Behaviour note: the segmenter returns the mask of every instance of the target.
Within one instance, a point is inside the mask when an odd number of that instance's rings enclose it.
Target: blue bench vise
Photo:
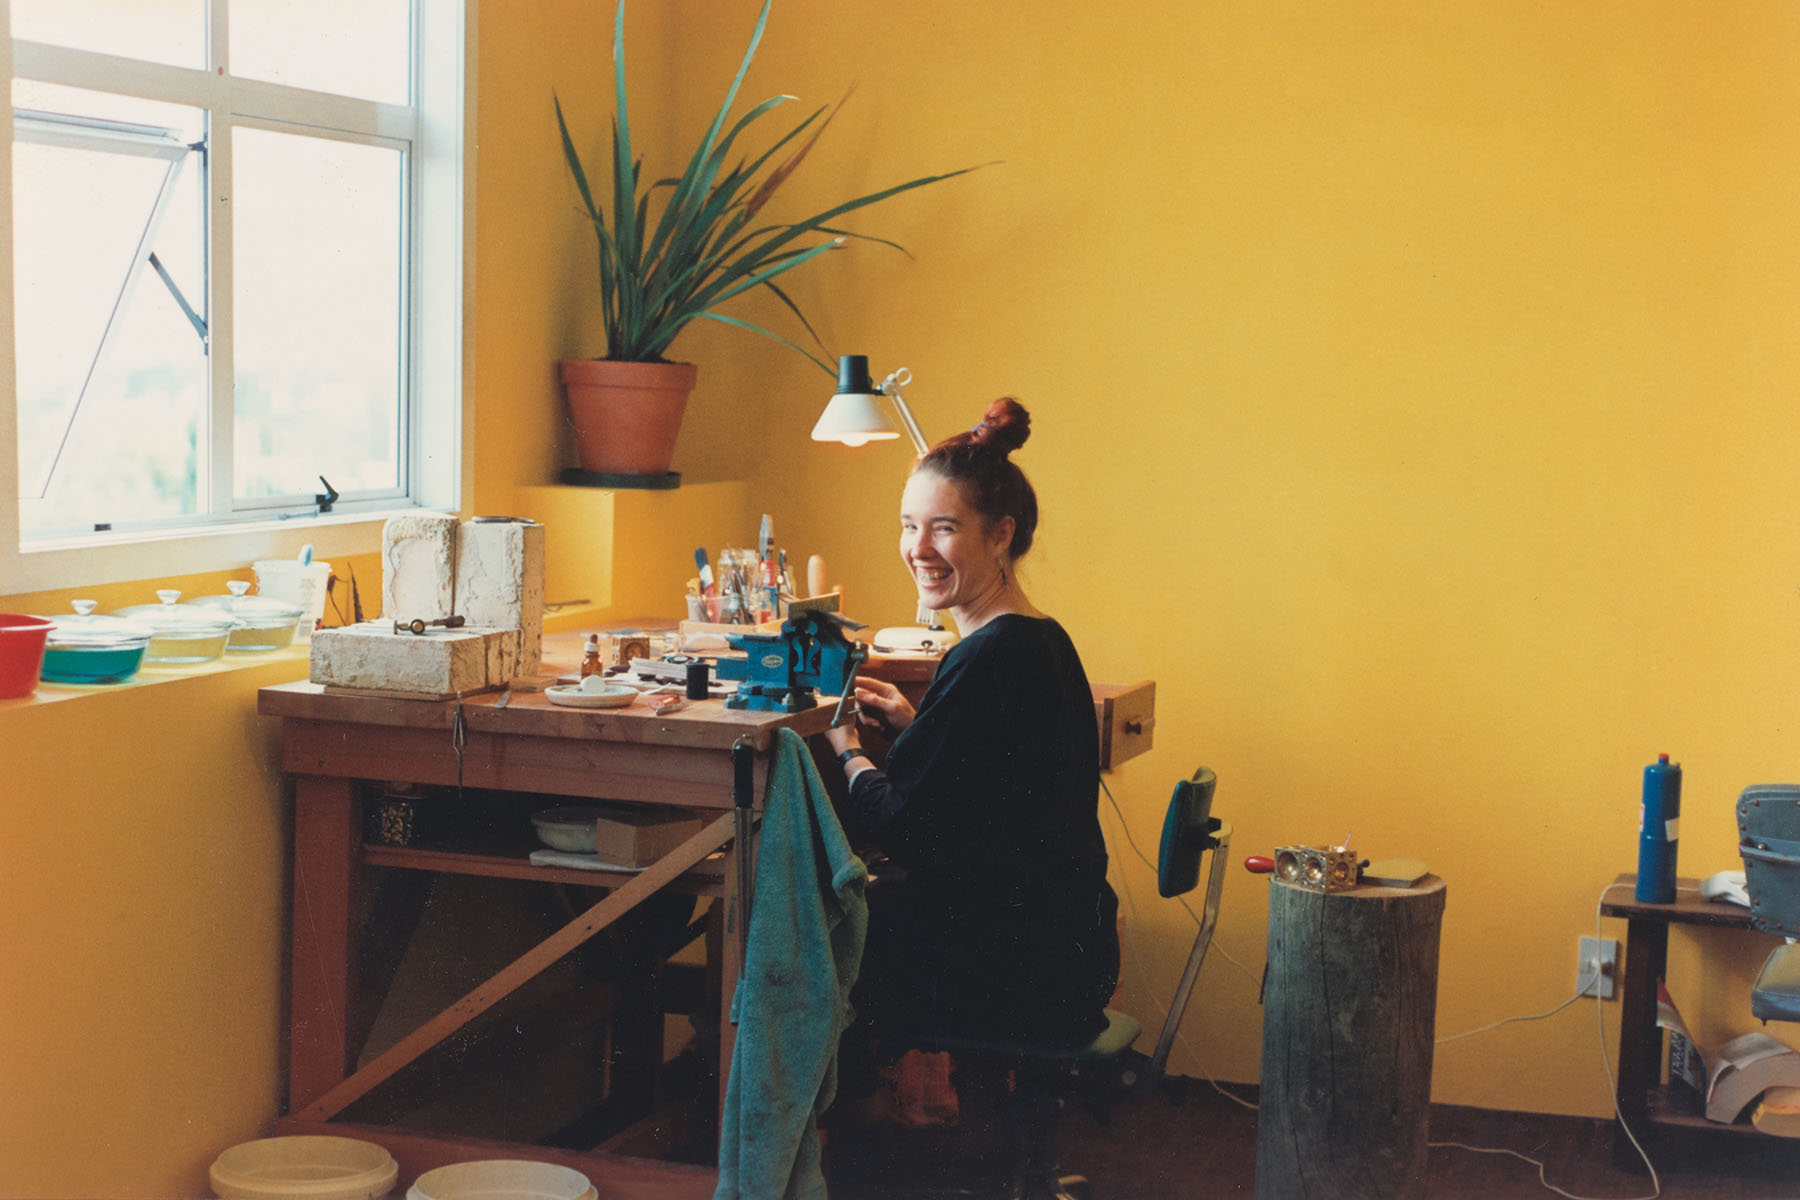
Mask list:
[[[776,634],[727,634],[729,646],[745,652],[745,658],[721,657],[715,665],[719,680],[740,682],[736,692],[725,699],[726,708],[788,712],[804,711],[818,705],[817,690],[840,694],[838,720],[855,693],[851,683],[857,666],[869,656],[865,644],[848,639],[844,632],[865,627],[835,612],[792,608]]]

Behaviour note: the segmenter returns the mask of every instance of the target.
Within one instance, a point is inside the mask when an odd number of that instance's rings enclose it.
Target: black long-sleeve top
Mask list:
[[[1106,880],[1107,856],[1098,821],[1098,738],[1090,686],[1075,647],[1055,620],[1008,614],[997,617],[949,650],[908,727],[894,741],[883,771],[864,771],[855,778],[844,817],[849,831],[870,841],[907,872],[906,917],[896,946],[870,950],[904,957],[904,968],[948,1026],[1025,1036],[1080,1036],[1094,1031],[1117,976],[1116,898]]]

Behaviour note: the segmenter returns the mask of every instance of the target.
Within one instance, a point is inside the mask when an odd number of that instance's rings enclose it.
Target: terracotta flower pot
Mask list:
[[[654,476],[668,474],[686,402],[697,377],[696,365],[598,360],[562,360],[560,367],[582,470],[599,473]]]

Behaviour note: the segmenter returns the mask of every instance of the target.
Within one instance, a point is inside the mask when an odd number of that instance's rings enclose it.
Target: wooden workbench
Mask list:
[[[443,701],[349,694],[307,682],[262,689],[257,710],[282,722],[281,767],[295,782],[288,1115],[278,1121],[278,1132],[350,1135],[386,1146],[400,1164],[403,1181],[437,1165],[480,1158],[521,1157],[561,1163],[587,1173],[602,1197],[707,1197],[717,1176],[709,1167],[440,1134],[343,1120],[344,1111],[520,987],[664,887],[717,898],[726,922],[736,918],[741,891],[734,857],[710,858],[733,839],[734,747],[752,754],[749,802],[760,810],[774,731],[784,727],[809,737],[829,727],[832,704],[792,714],[730,710],[715,698],[660,717],[640,703],[620,710],[556,707],[540,691],[518,690]],[[368,1028],[367,1004],[358,1005],[361,891],[367,867],[611,888],[605,898],[357,1070]],[[566,797],[637,801],[695,809],[710,820],[701,833],[639,875],[534,865],[522,853],[363,844],[364,797],[395,783]],[[1154,685],[1094,686],[1104,768],[1150,748],[1154,725]],[[736,929],[708,939],[718,981],[718,1063],[730,1063],[734,1030],[728,1012],[741,960]],[[936,669],[937,660],[899,657],[872,661],[866,669],[917,696]],[[546,669],[567,674],[579,660],[581,634],[545,638]]]
[[[831,707],[790,714],[727,710],[719,700],[697,702],[685,711],[654,717],[642,703],[621,710],[555,707],[540,693],[514,692],[502,708],[496,694],[443,702],[336,694],[309,683],[263,688],[258,712],[282,720],[281,767],[295,779],[289,1115],[277,1123],[281,1133],[329,1132],[361,1137],[388,1146],[407,1177],[445,1162],[500,1156],[541,1158],[585,1170],[603,1196],[711,1196],[715,1172],[703,1167],[470,1140],[333,1121],[345,1109],[655,892],[672,885],[725,898],[724,913],[735,914],[740,883],[733,859],[706,862],[733,834],[734,746],[754,754],[751,804],[760,809],[773,731],[785,727],[807,736],[827,728]],[[358,930],[353,928],[361,870],[366,865],[613,887],[601,901],[359,1070],[351,1070],[360,1047],[353,1024]],[[369,784],[395,782],[560,796],[643,801],[698,810],[709,819],[702,832],[640,874],[534,867],[522,857],[363,845],[362,803]],[[732,1031],[728,1008],[739,965],[735,929],[721,938],[720,1062],[730,1062]]]

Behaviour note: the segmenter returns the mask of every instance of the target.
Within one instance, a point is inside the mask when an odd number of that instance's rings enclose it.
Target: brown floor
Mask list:
[[[1060,1126],[1060,1162],[1088,1176],[1097,1200],[1193,1200],[1254,1195],[1256,1112],[1226,1100],[1204,1082],[1177,1080],[1188,1085],[1179,1103],[1162,1096],[1127,1100],[1117,1106],[1105,1127],[1085,1111],[1069,1110]],[[1611,1200],[1652,1196],[1650,1176],[1613,1167],[1613,1124],[1605,1120],[1498,1112],[1438,1106],[1431,1117],[1430,1141],[1514,1150],[1544,1163],[1547,1182],[1577,1197]],[[847,1136],[828,1152],[830,1191],[835,1200],[888,1200],[946,1193],[916,1186],[919,1177],[967,1179],[967,1173],[944,1165],[956,1160],[955,1134],[943,1131],[905,1132],[893,1130]],[[1751,1137],[1749,1146],[1765,1142],[1776,1157],[1759,1159],[1736,1146],[1720,1159],[1674,1161],[1667,1150],[1654,1153],[1664,1200],[1794,1200],[1800,1196],[1800,1145]],[[1536,1200],[1557,1195],[1538,1180],[1538,1169],[1516,1158],[1435,1144],[1429,1153],[1426,1196]]]

